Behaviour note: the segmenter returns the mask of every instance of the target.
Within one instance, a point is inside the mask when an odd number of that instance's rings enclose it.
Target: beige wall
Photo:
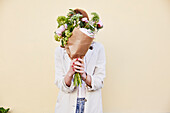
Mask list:
[[[54,109],[57,97],[58,89],[54,83],[54,50],[58,45],[53,38],[53,33],[56,27],[56,21],[57,16],[66,14],[69,8],[82,8],[89,12],[96,11],[101,15],[104,25],[104,29],[99,32],[95,41],[102,42],[105,47],[107,58],[107,76],[104,87],[102,90],[103,98],[103,103],[104,113],[165,113],[170,112],[170,29],[170,0],[84,0],[0,0],[0,106],[9,107],[11,108],[11,113],[54,113]]]

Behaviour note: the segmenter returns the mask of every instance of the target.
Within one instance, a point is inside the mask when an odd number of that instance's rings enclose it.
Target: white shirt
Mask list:
[[[104,46],[101,44],[97,42],[94,42],[90,45],[93,46],[93,50],[88,50],[85,56],[86,60],[85,59],[86,69],[87,74],[91,76],[92,79],[91,84],[92,88],[91,88],[87,86],[86,89],[86,96],[87,102],[85,102],[85,109],[84,113],[103,113],[102,104],[102,100],[101,89],[103,86],[103,82],[106,75],[105,74],[105,65],[106,63]],[[75,113],[77,101],[77,87],[73,85],[73,81],[71,82],[71,86],[69,87],[65,84],[64,77],[68,71],[70,66],[70,61],[71,61],[65,49],[60,47],[56,47],[55,52],[55,83],[60,90],[58,96],[55,108],[55,113]]]

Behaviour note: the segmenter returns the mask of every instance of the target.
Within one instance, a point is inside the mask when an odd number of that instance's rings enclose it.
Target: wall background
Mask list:
[[[54,40],[53,33],[56,28],[56,20],[57,16],[66,14],[69,8],[84,8],[90,15],[90,12],[95,11],[99,13],[104,24],[104,29],[99,32],[95,41],[101,42],[105,47],[107,58],[107,77],[105,80],[104,88],[102,88],[104,113],[165,113],[170,112],[170,31],[170,0],[85,0],[87,1],[79,0],[8,0],[0,0],[0,106],[9,107],[11,108],[11,113],[54,113],[54,109],[57,97],[58,89],[54,83],[54,51],[58,44]]]

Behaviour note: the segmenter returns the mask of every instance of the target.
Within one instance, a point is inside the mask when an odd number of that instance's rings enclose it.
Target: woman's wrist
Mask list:
[[[91,87],[91,76],[89,75],[85,72],[85,76],[86,75],[83,79],[83,80],[86,84],[87,85],[90,87]]]
[[[65,84],[69,87],[70,87],[72,78],[73,78],[73,72],[72,74],[69,70],[64,78]]]
[[[81,76],[83,81],[86,81],[87,77],[87,73],[85,71]]]
[[[68,75],[71,79],[72,78],[75,72],[71,71],[68,71],[67,73],[67,77]]]

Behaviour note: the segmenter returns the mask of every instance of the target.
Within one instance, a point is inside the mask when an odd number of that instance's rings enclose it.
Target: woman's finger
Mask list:
[[[81,70],[74,69],[74,71],[80,73],[84,73],[84,71],[79,71]]]
[[[81,63],[84,64],[84,63],[83,59],[79,58],[75,59],[77,60]]]
[[[83,71],[84,69],[84,68],[77,66],[74,65],[74,67],[75,69]]]
[[[84,67],[84,64],[83,64],[78,61],[77,61],[72,64],[80,67]]]
[[[75,58],[71,61],[73,62],[77,61],[77,58]]]
[[[73,65],[77,59],[78,58],[75,58],[72,60],[70,65]]]

